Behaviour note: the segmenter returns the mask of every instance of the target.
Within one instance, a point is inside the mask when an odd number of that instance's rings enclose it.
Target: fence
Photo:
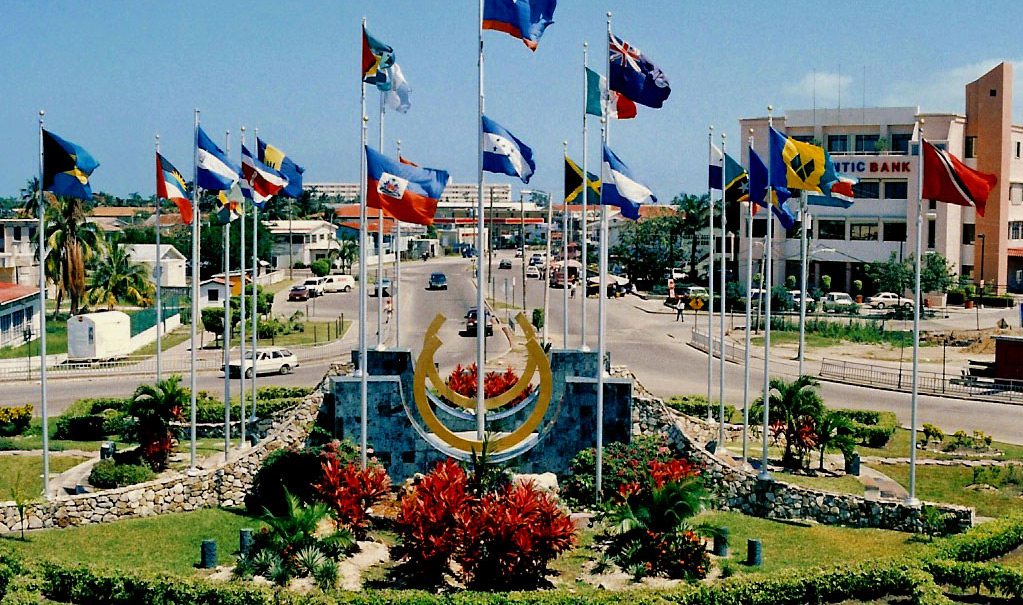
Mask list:
[[[1015,380],[978,378],[944,374],[930,371],[919,371],[918,376],[918,391],[923,394],[1007,403],[1023,404],[1023,381]],[[912,369],[882,366],[824,358],[819,377],[840,382],[877,387],[900,391],[910,391],[912,383]]]
[[[744,361],[744,348],[738,346],[733,343],[726,341],[724,347],[725,360],[731,362],[740,363]],[[708,344],[708,336],[694,328],[689,345],[703,352],[707,352]],[[722,349],[720,339],[713,339],[714,357],[720,358]]]
[[[155,326],[157,322],[156,308],[154,306],[132,312],[130,316],[131,335],[134,336],[143,332]],[[184,306],[178,297],[165,298],[161,302],[161,312],[164,321],[175,315],[179,314]]]

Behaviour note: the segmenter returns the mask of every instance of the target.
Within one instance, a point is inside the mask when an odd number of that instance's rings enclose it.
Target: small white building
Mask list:
[[[131,321],[128,315],[119,311],[108,311],[71,316],[67,321],[67,341],[68,361],[84,361],[117,359],[130,354],[132,350],[131,333]]]
[[[187,287],[186,272],[186,257],[173,246],[162,243],[160,247],[162,278],[160,284],[164,287]],[[157,246],[153,244],[131,244],[125,246],[127,255],[135,262],[145,265],[148,269],[151,281],[156,282],[157,258],[156,254]]]
[[[201,281],[199,285],[199,304],[200,308],[216,307],[222,307],[225,296],[225,284],[224,273],[215,275],[209,279]],[[229,277],[231,285],[230,287],[232,296],[239,296],[241,293],[241,276],[239,271],[232,271]],[[251,283],[251,273],[247,271],[245,278],[246,285]]]
[[[29,340],[35,340],[39,335],[39,315],[38,310],[39,304],[38,289],[20,285],[0,282],[0,348],[7,347],[19,346]]]
[[[339,249],[336,226],[329,222],[321,220],[277,220],[263,222],[274,237],[271,263],[274,268],[286,268],[294,264],[301,263],[307,266],[315,261],[328,258],[331,251]]]

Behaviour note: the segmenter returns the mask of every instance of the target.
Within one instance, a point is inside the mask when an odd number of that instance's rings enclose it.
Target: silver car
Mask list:
[[[237,376],[243,371],[246,378],[250,378],[255,374],[279,374],[283,375],[291,373],[295,368],[299,367],[299,362],[296,356],[288,349],[277,347],[269,347],[256,350],[255,364],[253,364],[253,351],[247,351],[244,360],[232,360],[228,367],[231,376]]]

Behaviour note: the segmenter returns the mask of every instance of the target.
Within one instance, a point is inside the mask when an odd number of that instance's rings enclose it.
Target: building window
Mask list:
[[[964,153],[964,158],[976,158],[976,136],[968,136],[965,138]]]
[[[908,182],[903,180],[904,181],[884,181],[884,199],[903,200],[908,199]]]
[[[909,144],[913,134],[906,134],[894,133],[890,135],[890,146],[893,153],[907,154],[909,151]]]
[[[853,191],[856,199],[879,199],[880,182],[876,180],[862,180],[853,185]]]
[[[15,226],[17,227],[13,227],[12,232],[12,238],[16,241],[20,241],[21,239],[21,227]]]
[[[846,240],[845,229],[845,220],[835,219],[821,219],[817,221],[818,239],[825,240]]]
[[[208,302],[215,302],[219,301],[219,297],[220,291],[218,287],[213,287],[208,290]]]
[[[963,224],[962,229],[962,245],[972,245],[975,241],[975,237],[976,233],[975,224]]]
[[[885,222],[883,232],[883,241],[890,242],[905,242],[907,233],[906,224],[905,222]]]
[[[1010,183],[1010,189],[1009,194],[1010,202],[1014,205],[1018,205],[1023,204],[1023,183]]]
[[[857,241],[878,241],[878,223],[852,223],[850,227],[850,240]]]
[[[932,250],[936,247],[936,219],[929,219],[927,222],[927,249]]]
[[[1021,157],[1021,147],[1023,147],[1020,142],[1016,142],[1015,147],[1015,157],[1018,159],[1022,158]]]
[[[876,150],[876,145],[880,135],[874,134],[857,134],[855,137],[855,151],[858,153],[874,153]]]
[[[753,222],[752,234],[754,238],[761,238],[766,236],[767,230],[767,221],[764,219],[754,219]]]
[[[1009,224],[1009,238],[1014,240],[1023,239],[1023,221],[1010,221]]]
[[[841,153],[849,151],[849,146],[848,135],[828,135],[827,140],[827,145],[829,153]]]

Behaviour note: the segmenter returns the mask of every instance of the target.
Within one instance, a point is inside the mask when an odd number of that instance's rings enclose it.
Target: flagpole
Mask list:
[[[384,276],[383,252],[384,232],[384,215],[382,209],[378,209],[377,217],[378,221],[377,246],[377,282],[376,286],[377,294],[377,341],[376,350],[381,351],[386,349],[383,332],[384,296],[383,282]],[[384,122],[385,112],[383,91],[379,91],[378,147],[383,153],[384,135]]]
[[[162,336],[163,328],[162,305],[162,280],[163,272],[161,252],[161,208],[164,201],[157,195],[156,200],[156,231],[155,235],[156,241],[156,362],[156,380],[159,384],[162,379]],[[160,134],[155,134],[155,151],[159,155],[160,147]],[[162,174],[158,174],[156,178],[163,178]]]
[[[709,264],[707,273],[708,279],[707,332],[707,422],[713,421],[712,409],[713,357],[713,328],[714,274],[714,220],[713,184],[708,180],[708,203],[709,207],[708,220],[708,258]],[[708,128],[708,166],[713,166],[713,145],[712,140],[714,128],[712,124]],[[692,259],[694,273],[696,269],[696,259]]]
[[[482,119],[484,111],[484,53],[482,24],[483,20],[484,0],[478,0],[478,86],[477,149],[478,171],[477,228],[477,253],[476,258],[477,276],[477,349],[476,353],[477,365],[476,439],[482,441],[485,436],[485,344],[487,317],[484,297],[485,279],[482,258],[484,242],[483,164],[483,134]],[[525,292],[525,283],[523,283],[523,292]],[[523,263],[527,260],[523,257]]]
[[[595,482],[595,500],[598,504],[601,500],[603,463],[603,426],[606,346],[605,333],[605,321],[607,290],[607,235],[608,229],[607,210],[603,199],[601,199],[600,212],[600,241],[598,266],[599,276],[598,307],[598,342],[596,412]],[[609,115],[610,93],[605,101],[604,114],[601,118],[602,160],[601,165],[602,175],[602,183],[606,181],[607,175],[603,174],[604,161],[603,155],[609,141]],[[605,58],[605,73],[610,84],[610,42],[612,34],[611,23],[612,13],[607,11],[607,28]],[[583,181],[585,187],[587,178],[584,170]]]
[[[230,252],[231,200],[222,192],[227,202],[227,221],[224,225],[223,234],[224,294],[224,311],[222,336],[224,373],[224,447],[225,461],[230,449],[230,378],[229,374],[230,356],[231,320],[230,300],[231,294],[230,269]],[[230,130],[225,132],[225,153],[229,158],[230,152]]]
[[[239,255],[240,271],[240,298],[239,321],[239,387],[240,409],[239,415],[240,425],[240,431],[239,448],[243,447],[245,442],[246,428],[245,378],[243,369],[245,356],[246,334],[246,251],[246,236],[245,215],[246,207],[243,199],[240,210],[240,251]],[[243,149],[245,145],[245,125],[240,128],[240,141]],[[255,288],[255,282],[253,278],[252,287]],[[257,144],[257,157],[258,155],[258,142]]]
[[[393,300],[394,314],[394,320],[395,348],[400,348],[400,294],[401,272],[401,261],[400,254],[402,247],[400,222],[395,218],[395,236],[397,243],[395,255],[395,279],[393,284],[394,292]],[[401,140],[396,140],[397,160],[401,163]]]
[[[259,207],[253,203],[252,233],[253,240],[252,253],[253,287],[251,297],[252,326],[251,331],[252,344],[251,348],[252,356],[252,374],[250,378],[251,404],[251,409],[249,423],[255,423],[257,416],[257,376],[256,367],[258,347],[258,299],[255,279],[258,275],[259,268],[258,257],[258,221]],[[258,128],[254,128],[254,135],[256,140],[258,156]],[[270,200],[264,200],[264,204]]]
[[[583,98],[583,123],[582,134],[583,148],[582,161],[583,183],[582,208],[580,228],[581,232],[581,282],[582,286],[581,299],[581,344],[580,349],[585,352],[589,350],[586,339],[587,329],[587,295],[588,283],[587,279],[588,265],[588,227],[587,223],[588,201],[588,118],[586,110],[586,105],[588,89],[587,75],[586,71],[588,59],[588,42],[583,42],[583,87],[584,91]]]
[[[801,238],[800,261],[800,322],[798,352],[798,376],[804,376],[805,331],[806,311],[807,283],[808,246],[807,231],[810,218],[807,208],[805,189],[800,192],[800,224]]]
[[[725,290],[726,278],[726,201],[725,197],[726,177],[726,133],[722,132],[720,136],[722,145],[721,169],[722,167],[721,199],[720,276],[720,287],[719,332],[720,336],[719,345],[719,392],[718,447],[723,453],[725,443],[724,420],[725,358],[724,349],[726,318],[726,294]]]
[[[567,203],[564,203],[562,213],[562,263],[563,285],[563,348],[568,350],[569,318],[569,306],[568,257],[569,225]],[[583,183],[583,194],[585,195],[587,190],[585,174],[584,172]],[[567,158],[567,141],[563,141],[564,153]],[[552,206],[550,197],[548,195],[548,202],[549,212]],[[545,325],[548,320],[545,316]],[[548,262],[551,260],[548,255]],[[550,287],[549,280],[547,286]]]
[[[366,154],[368,118],[366,112],[366,88],[364,79],[360,73],[361,89],[361,137],[360,160],[360,230],[359,271],[360,297],[359,308],[359,354],[358,371],[360,378],[360,464],[362,469],[367,468],[368,392],[368,373],[366,331],[366,325],[368,317],[367,300],[368,291],[367,286],[366,261],[368,237],[366,232],[367,224],[366,193],[367,186],[366,175]],[[366,17],[362,21],[362,28],[365,33]]]
[[[545,254],[545,265],[544,270],[541,276],[543,284],[543,335],[542,339],[545,344],[549,342],[548,335],[548,326],[550,322],[549,312],[549,296],[551,272],[551,244],[550,240],[552,232],[553,209],[548,198],[546,227],[547,231]],[[524,220],[524,215],[520,220]]]
[[[39,284],[40,288],[39,297],[40,302],[39,317],[41,398],[40,402],[42,422],[43,471],[43,498],[49,501],[49,454],[48,421],[47,374],[46,359],[47,355],[46,308],[45,234],[44,179],[44,157],[43,132],[45,111],[40,109],[38,113],[39,137],[39,174],[38,197],[38,213],[39,223],[38,232]]]
[[[762,435],[762,452],[761,467],[758,478],[763,481],[770,481],[771,477],[768,466],[768,446],[770,395],[770,353],[771,317],[772,255],[772,244],[774,193],[771,171],[772,165],[769,150],[767,163],[768,173],[768,188],[767,193],[768,215],[764,251],[765,267],[764,271],[765,275],[761,290],[761,297],[764,302],[764,317],[765,321],[764,342],[763,418]],[[768,143],[770,147],[770,130],[773,126],[773,106],[768,105]]]
[[[191,291],[192,299],[190,357],[190,459],[189,474],[196,474],[196,437],[197,379],[196,371],[197,367],[197,325],[199,321],[199,282],[200,278],[199,243],[201,214],[199,204],[200,197],[197,177],[198,173],[198,135],[200,120],[200,111],[197,107],[194,111],[193,161],[194,167],[192,201],[192,242]]]
[[[748,435],[750,392],[750,359],[752,308],[751,300],[752,296],[752,278],[753,262],[752,257],[753,235],[753,192],[750,190],[746,230],[747,245],[746,274],[746,289],[744,368],[743,419],[742,448],[742,462],[744,466],[748,463]],[[752,129],[750,129],[749,144],[749,149],[753,149],[753,142]]]
[[[918,190],[916,214],[916,232],[914,272],[915,282],[913,312],[913,353],[911,391],[911,422],[910,461],[908,495],[905,501],[907,505],[919,505],[919,501],[915,496],[916,480],[916,454],[917,432],[919,353],[919,331],[921,288],[921,268],[922,246],[923,212],[923,192],[924,148],[925,144],[923,126],[924,121],[922,118],[919,130],[918,179]]]

